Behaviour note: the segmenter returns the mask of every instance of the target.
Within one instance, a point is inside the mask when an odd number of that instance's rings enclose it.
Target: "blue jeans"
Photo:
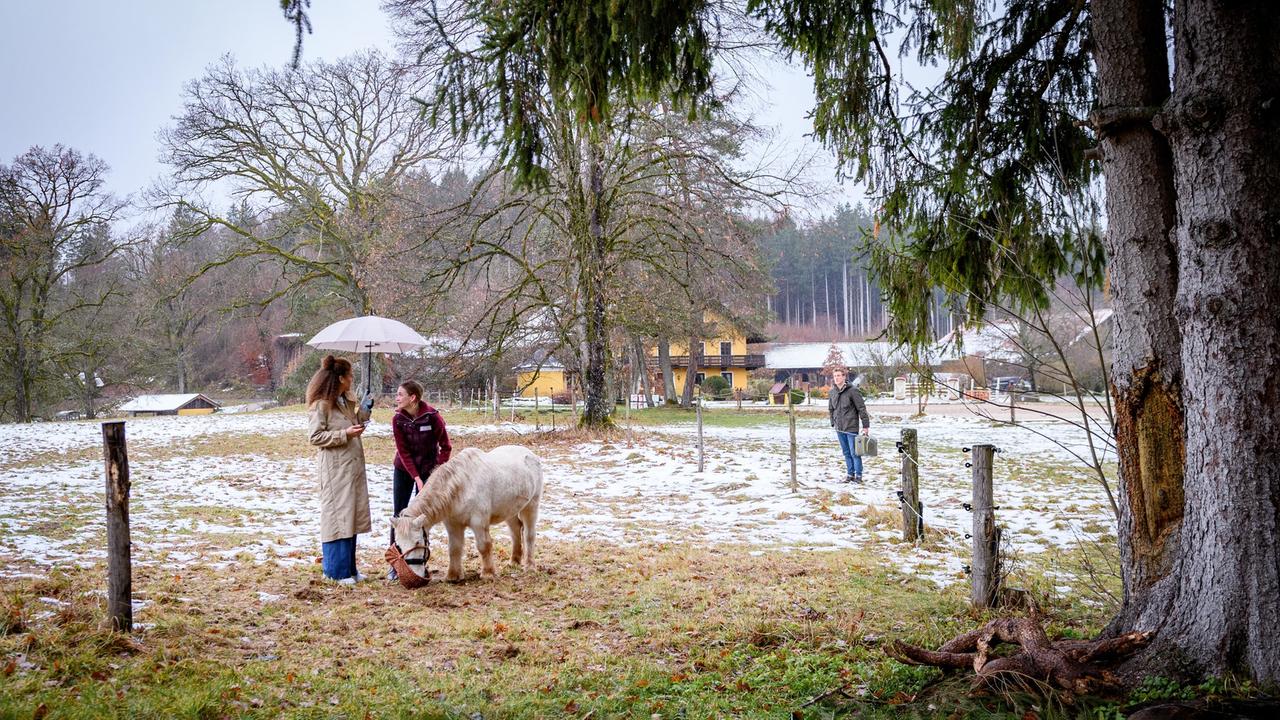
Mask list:
[[[356,572],[355,556],[356,536],[349,537],[322,543],[322,568],[324,575],[332,579],[337,580],[355,576]]]
[[[854,453],[854,444],[858,433],[853,433],[837,431],[839,443],[845,460],[847,471],[847,475],[854,476],[862,476],[862,458]]]

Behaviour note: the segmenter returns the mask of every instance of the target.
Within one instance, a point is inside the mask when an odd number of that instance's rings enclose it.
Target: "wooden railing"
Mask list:
[[[753,369],[765,367],[765,356],[761,354],[733,355],[710,354],[699,357],[698,368],[736,368]],[[690,355],[671,355],[670,359],[673,367],[690,367]],[[659,361],[656,356],[651,356],[648,363],[652,367],[657,367]]]

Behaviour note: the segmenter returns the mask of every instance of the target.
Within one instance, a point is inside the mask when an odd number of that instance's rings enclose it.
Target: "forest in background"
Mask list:
[[[513,256],[444,281],[470,236],[442,231],[439,217],[485,191],[502,198],[514,192],[498,178],[448,168],[434,175],[427,164],[404,169],[378,209],[376,234],[347,233],[348,223],[317,229],[316,206],[286,202],[257,188],[226,209],[180,203],[142,193],[126,201],[102,190],[110,169],[93,155],[73,148],[34,148],[4,166],[3,265],[0,288],[4,343],[17,351],[0,384],[0,417],[7,420],[51,418],[59,410],[76,410],[88,417],[142,392],[202,392],[223,396],[270,396],[296,402],[320,355],[300,344],[326,324],[363,311],[399,318],[442,343],[429,358],[394,358],[396,375],[423,377],[447,387],[484,387],[491,378],[564,341],[545,332],[546,308],[524,309],[522,338],[504,323],[494,325],[496,298],[520,274],[555,281],[551,266],[523,267],[536,253]],[[617,282],[624,323],[611,339],[620,357],[637,341],[643,354],[662,338],[686,336],[692,323],[694,279],[703,304],[736,319],[754,340],[791,341],[872,338],[883,330],[883,306],[862,257],[864,243],[873,238],[871,217],[862,209],[845,206],[802,227],[781,211],[767,222],[740,211],[727,216],[730,231],[695,249],[706,255],[696,260],[673,253],[664,259],[673,275],[688,261],[689,275],[669,281],[634,264],[621,266]],[[164,209],[144,216],[147,201]]]

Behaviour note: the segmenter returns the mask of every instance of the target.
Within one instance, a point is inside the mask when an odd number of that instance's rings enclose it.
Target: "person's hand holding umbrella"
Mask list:
[[[366,367],[365,371],[366,387],[360,406],[366,413],[371,411],[374,400],[374,394],[371,387],[372,363],[371,357],[373,352],[398,354],[424,347],[427,343],[426,339],[407,325],[396,320],[370,315],[335,322],[317,333],[307,344],[318,349],[366,353]]]

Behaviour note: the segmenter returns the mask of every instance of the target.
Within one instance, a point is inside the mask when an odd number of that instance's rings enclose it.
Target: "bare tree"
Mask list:
[[[49,341],[54,330],[78,311],[103,303],[103,297],[64,292],[64,281],[75,271],[101,263],[122,249],[107,229],[127,204],[102,190],[108,168],[102,160],[56,144],[51,150],[35,146],[8,165],[0,165],[0,335],[13,352],[5,392],[4,413],[21,422],[31,421],[41,387],[57,369],[51,361]]]
[[[140,358],[138,333],[134,332],[135,307],[129,298],[137,286],[131,285],[126,258],[137,239],[132,232],[126,237],[114,237],[107,226],[98,226],[93,232],[94,242],[101,249],[123,244],[124,252],[116,252],[101,262],[76,268],[66,275],[53,301],[55,306],[76,308],[52,329],[49,342],[48,360],[59,381],[49,387],[60,398],[73,397],[84,418],[97,418],[100,401],[107,386],[129,382],[134,375]]]
[[[731,162],[750,126],[733,120],[692,124],[655,107],[620,118],[606,144],[580,134],[575,122],[563,122],[549,151],[551,173],[546,187],[514,188],[497,167],[478,185],[472,199],[449,221],[456,245],[439,244],[442,279],[451,284],[465,282],[487,288],[489,308],[478,331],[494,340],[497,353],[531,331],[544,343],[549,335],[565,366],[582,378],[585,405],[583,425],[608,425],[613,405],[607,379],[613,358],[611,332],[622,325],[628,309],[647,301],[655,311],[683,300],[680,317],[701,319],[701,309],[712,307],[707,297],[727,286],[746,288],[761,276],[744,229],[735,214],[751,203],[771,203],[783,191],[768,186],[772,178],[751,177],[731,168]],[[655,294],[638,299],[634,290],[649,287]]]
[[[558,331],[570,371],[580,371],[585,393],[584,426],[608,427],[612,410],[606,379],[610,375],[614,288],[622,263],[634,260],[661,268],[675,281],[684,274],[669,258],[688,251],[704,228],[698,227],[698,191],[728,182],[743,190],[742,176],[721,162],[741,139],[725,134],[718,149],[701,141],[699,124],[680,127],[688,136],[672,133],[686,113],[671,111],[651,97],[611,91],[590,81],[599,75],[545,43],[546,35],[575,25],[578,11],[586,24],[600,19],[581,7],[550,11],[535,2],[516,7],[499,2],[401,0],[387,4],[403,41],[429,85],[423,103],[434,121],[496,150],[493,177],[513,190],[494,206],[471,214],[470,222],[479,229],[463,247],[466,264],[494,261],[518,269],[523,280],[498,289],[494,299],[508,303],[511,311],[493,320],[519,318],[524,311],[544,309]],[[611,44],[601,52],[625,54],[653,18],[638,8],[622,5],[618,17],[627,16],[628,41]],[[490,42],[487,35],[525,10],[531,10],[530,25]],[[726,23],[725,33],[693,39],[691,45],[727,42],[737,34]],[[694,193],[684,198],[665,180],[678,176]],[[539,254],[531,244],[562,241],[555,251]],[[687,94],[668,93],[665,100],[676,103]],[[682,267],[702,267],[702,260]]]
[[[314,63],[296,72],[277,70],[240,71],[228,57],[187,86],[184,112],[161,137],[165,155],[181,193],[164,198],[210,225],[223,225],[243,240],[229,257],[263,256],[290,268],[294,282],[320,282],[343,299],[355,313],[372,310],[366,287],[370,270],[365,261],[383,228],[381,224],[398,198],[402,181],[413,171],[447,156],[447,145],[430,128],[411,99],[413,84],[377,53],[371,52],[330,63]],[[212,210],[198,200],[199,191],[217,185],[254,212],[252,218],[270,217],[273,222],[257,225]]]
[[[260,303],[309,287],[337,297],[351,314],[385,313],[392,308],[375,306],[369,283],[388,267],[376,265],[388,235],[401,231],[405,185],[414,174],[450,157],[451,142],[444,133],[434,131],[412,98],[416,88],[411,78],[374,51],[327,63],[311,63],[297,70],[241,70],[227,57],[187,86],[185,106],[174,126],[161,133],[164,157],[173,170],[176,189],[160,198],[160,204],[184,209],[197,220],[188,227],[195,235],[215,225],[226,229],[236,240],[220,257],[204,265],[204,270],[247,257],[272,262],[282,270],[279,283]],[[204,190],[223,190],[239,203],[238,214],[217,211],[198,198]]]
[[[220,228],[206,228],[202,234],[194,235],[189,226],[200,221],[189,212],[178,211],[166,226],[145,228],[141,242],[128,253],[130,277],[137,303],[135,324],[139,329],[140,345],[146,348],[153,373],[164,372],[178,393],[188,392],[194,370],[193,365],[199,336],[221,311],[229,310],[234,303],[228,276],[236,266],[220,266],[201,272],[205,265],[218,261],[221,251]]]

